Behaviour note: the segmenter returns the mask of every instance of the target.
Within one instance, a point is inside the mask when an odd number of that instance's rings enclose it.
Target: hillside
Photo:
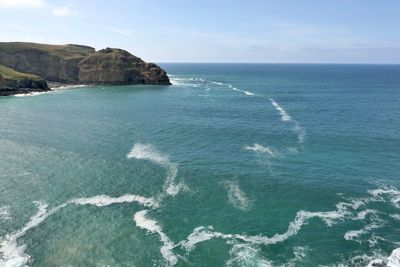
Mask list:
[[[36,43],[16,42],[0,43],[0,64],[16,70],[20,72],[34,74],[43,77],[46,81],[70,84],[80,84],[84,83],[97,84],[163,84],[165,85],[170,84],[169,79],[165,71],[155,64],[146,62],[124,50],[113,48],[109,48],[97,51],[93,48],[88,46],[72,44],[61,45],[40,44]]]
[[[0,65],[0,96],[16,94],[21,93],[26,93],[34,91],[48,91],[49,89],[46,81],[42,78],[38,76],[30,74],[19,72],[7,67]]]

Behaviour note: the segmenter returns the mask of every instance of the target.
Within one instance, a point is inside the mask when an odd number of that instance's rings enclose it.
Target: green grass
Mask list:
[[[0,65],[0,74],[4,79],[13,80],[32,79],[38,81],[43,79],[35,75],[24,73],[19,72],[7,67]]]
[[[27,51],[35,51],[47,53],[55,56],[63,58],[65,60],[84,58],[94,52],[93,48],[86,46],[70,44],[64,45],[54,45],[34,43],[24,42],[0,42],[0,52],[11,53],[15,53]]]

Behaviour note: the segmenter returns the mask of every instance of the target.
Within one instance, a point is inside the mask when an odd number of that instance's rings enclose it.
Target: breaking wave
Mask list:
[[[373,196],[376,201],[385,201],[387,198],[396,208],[400,208],[400,190],[396,189],[398,188],[387,186],[383,186],[383,187],[373,190],[369,190],[368,192]]]

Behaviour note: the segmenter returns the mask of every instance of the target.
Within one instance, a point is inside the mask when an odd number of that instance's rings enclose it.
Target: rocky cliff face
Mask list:
[[[95,52],[95,49],[90,47],[77,45],[52,45],[29,43],[17,43],[0,43],[0,64],[22,72],[34,74],[40,76],[49,81],[68,83],[74,83],[78,82],[78,76],[79,72],[78,63],[86,57]]]
[[[124,50],[113,48],[106,48],[95,53],[82,60],[79,64],[79,81],[82,83],[109,84],[171,84],[165,71],[158,66],[152,63],[147,63]]]
[[[96,52],[94,48],[80,45],[53,45],[15,42],[13,43],[0,43],[0,64],[9,67],[18,71],[37,75],[51,82],[68,83],[112,84],[171,84],[165,71],[158,66],[152,63],[147,63],[124,50],[107,48]]]

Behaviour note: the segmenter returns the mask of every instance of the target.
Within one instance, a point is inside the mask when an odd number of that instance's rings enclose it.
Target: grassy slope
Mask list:
[[[43,80],[40,77],[35,75],[24,73],[19,72],[7,67],[0,65],[0,74],[4,79],[13,80],[31,79],[36,81]]]
[[[30,51],[34,50],[48,53],[52,55],[60,57],[66,60],[71,59],[77,58],[81,58],[85,57],[94,52],[93,48],[87,46],[77,45],[67,44],[69,45],[54,45],[33,43],[23,42],[0,42],[0,51],[8,53],[14,53],[24,51]]]

